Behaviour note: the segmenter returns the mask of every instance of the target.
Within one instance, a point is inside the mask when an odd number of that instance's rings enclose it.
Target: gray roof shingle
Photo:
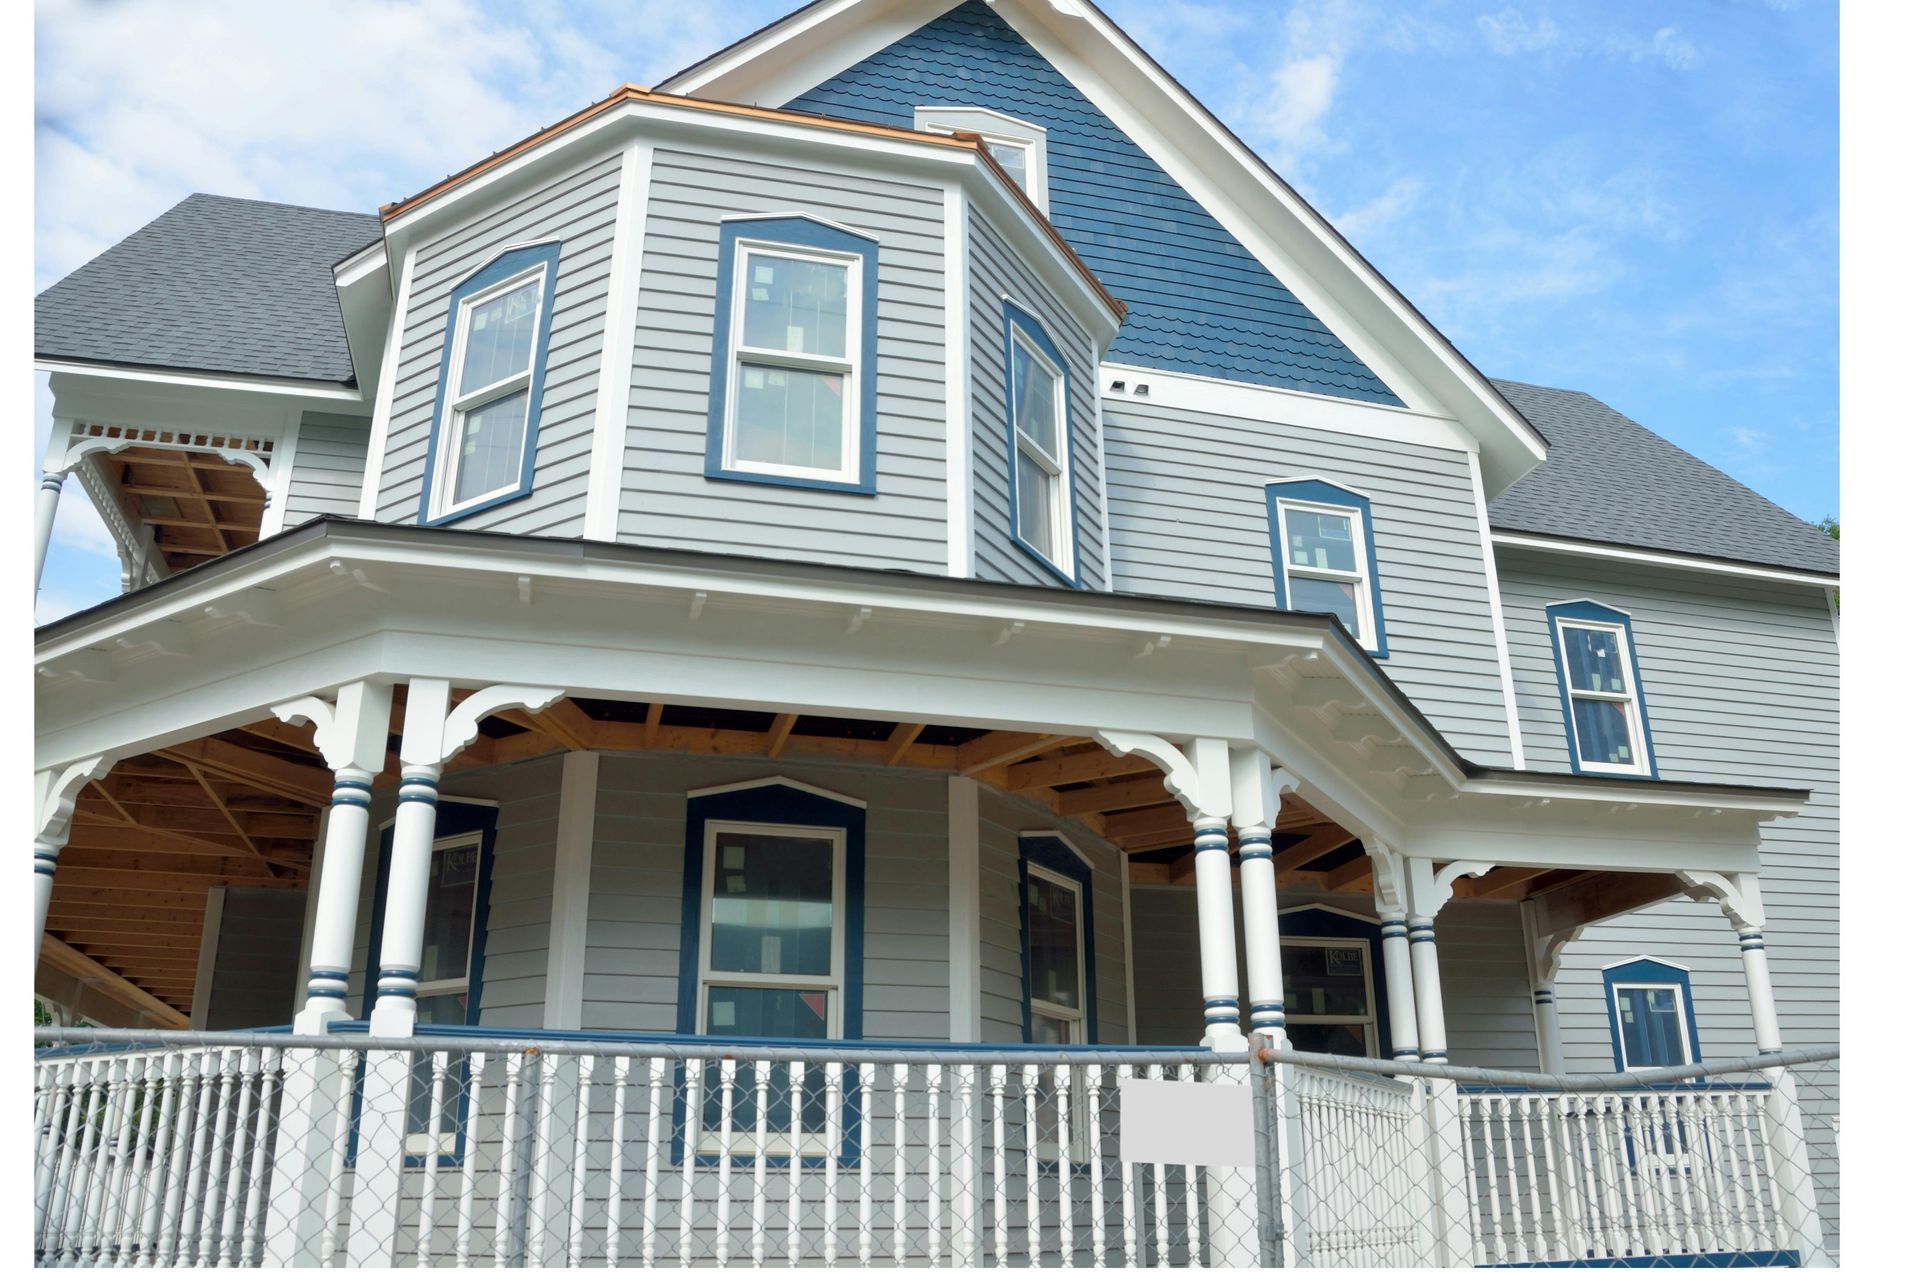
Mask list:
[[[40,294],[35,305],[35,357],[350,384],[354,373],[335,293],[332,266],[381,237],[378,217],[195,193]]]
[[[1827,574],[1839,573],[1839,543],[1817,528],[1586,393],[1494,379],[1494,386],[1546,437],[1551,447],[1546,461],[1489,503],[1489,515],[1493,528]]]

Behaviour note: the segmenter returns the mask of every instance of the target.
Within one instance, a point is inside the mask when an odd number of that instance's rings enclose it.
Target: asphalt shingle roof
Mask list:
[[[1839,543],[1817,528],[1586,393],[1494,379],[1493,384],[1550,442],[1548,459],[1488,505],[1493,528],[1828,574],[1839,573]]]
[[[381,237],[378,217],[195,193],[40,294],[35,305],[36,357],[339,383],[355,380],[332,277],[332,266]]]

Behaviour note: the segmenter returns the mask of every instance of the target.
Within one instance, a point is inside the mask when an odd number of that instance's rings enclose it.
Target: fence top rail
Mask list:
[[[1623,1073],[1591,1074],[1552,1074],[1413,1061],[1398,1061],[1262,1048],[1255,1053],[1257,1059],[1267,1064],[1346,1073],[1449,1080],[1485,1089],[1560,1092],[1677,1090],[1713,1090],[1718,1088],[1698,1086],[1698,1080],[1733,1074],[1764,1074],[1770,1071],[1837,1061],[1841,1052],[1837,1045],[1761,1054],[1747,1057]]]
[[[1206,1048],[1052,1048],[1030,1045],[1004,1047],[870,1043],[751,1042],[744,1045],[679,1038],[644,1037],[622,1040],[606,1035],[582,1038],[555,1033],[537,1035],[473,1032],[419,1034],[412,1037],[375,1037],[359,1032],[306,1035],[261,1031],[115,1030],[45,1027],[34,1030],[35,1042],[58,1045],[35,1053],[37,1061],[110,1057],[135,1052],[264,1048],[293,1052],[302,1051],[511,1054],[741,1062],[809,1062],[852,1065],[934,1065],[1032,1067],[1128,1065],[1246,1065],[1248,1052],[1215,1052]]]

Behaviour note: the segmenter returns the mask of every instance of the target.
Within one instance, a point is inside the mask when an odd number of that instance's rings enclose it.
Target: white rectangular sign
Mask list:
[[[1252,1088],[1240,1083],[1218,1084],[1123,1078],[1119,1079],[1120,1157],[1126,1163],[1252,1168],[1255,1160]]]

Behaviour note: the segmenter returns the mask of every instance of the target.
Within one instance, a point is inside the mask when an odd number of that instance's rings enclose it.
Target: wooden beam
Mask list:
[[[926,726],[922,723],[912,722],[901,722],[895,726],[886,743],[886,765],[890,767],[898,765],[914,744]]]
[[[1352,860],[1325,872],[1325,886],[1329,891],[1340,892],[1372,891],[1372,860],[1364,853]]]
[[[162,750],[156,754],[189,767],[198,766],[245,785],[305,804],[322,807],[331,799],[332,777],[322,768],[304,766],[282,758],[250,750],[217,738],[203,738]]]
[[[1071,741],[1069,737],[1005,731],[995,731],[966,743],[958,748],[955,767],[963,776],[973,776],[989,769],[1012,764]]]
[[[1554,873],[1557,867],[1500,867],[1477,879],[1462,879],[1455,882],[1455,893],[1463,897],[1491,900],[1519,900],[1525,897],[1533,882],[1543,876]]]
[[[184,941],[198,947],[202,923],[168,922],[152,918],[110,917],[99,914],[81,914],[70,912],[56,912],[49,915],[48,928],[73,933],[81,930],[89,934],[117,937],[124,936]]]
[[[1564,931],[1635,910],[1683,894],[1685,890],[1676,877],[1666,873],[1621,873],[1591,872],[1535,893],[1535,900],[1539,907],[1536,930],[1544,934]]]
[[[62,851],[57,870],[85,868],[131,870],[158,877],[177,875],[198,876],[212,874],[249,884],[264,883],[282,878],[267,872],[267,866],[256,858],[239,856],[213,860],[204,854],[188,854],[126,851],[69,845]]]
[[[1191,824],[1183,806],[1176,804],[1168,804],[1161,807],[1115,814],[1104,818],[1108,838],[1119,840],[1145,835],[1182,834],[1190,840],[1192,835]]]
[[[1173,799],[1161,777],[1151,775],[1058,793],[1060,811],[1069,815],[1085,812],[1110,812],[1168,803]]]
[[[1274,863],[1276,872],[1295,870],[1352,841],[1356,836],[1339,826],[1328,826],[1310,834],[1298,843],[1275,852]]]
[[[119,1003],[152,1018],[164,1027],[185,1029],[190,1023],[187,1017],[155,996],[56,938],[43,936],[40,943],[40,959],[53,969],[68,975]]]
[[[228,873],[199,872],[193,873],[176,872],[158,873],[135,869],[105,869],[63,864],[58,867],[56,877],[66,879],[78,886],[113,888],[152,893],[203,893],[207,887],[219,884],[244,881],[247,886],[304,889],[304,880],[276,877],[237,877]]]
[[[84,885],[63,880],[56,875],[50,906],[55,912],[69,906],[99,906],[179,913],[183,912],[196,919],[203,913],[205,905],[204,893],[184,893],[162,892],[133,894],[123,889],[92,884]]]
[[[1150,760],[1134,755],[1114,756],[1100,748],[1023,763],[1009,770],[1006,787],[1016,792],[1038,787],[1049,787],[1157,771],[1157,766]]]
[[[649,749],[653,748],[663,719],[664,704],[656,701],[648,704],[644,727],[644,746]]]
[[[200,767],[188,764],[188,769],[215,808],[231,826],[245,848],[256,857],[263,857],[260,848],[253,840],[247,827],[227,805],[223,796]]]
[[[264,506],[267,501],[266,492],[214,491],[198,491],[172,488],[155,484],[128,482],[117,488],[122,492],[135,495],[185,499],[203,500]]]
[[[797,713],[783,713],[776,716],[767,734],[766,755],[770,758],[778,758],[785,747],[797,720]]]

